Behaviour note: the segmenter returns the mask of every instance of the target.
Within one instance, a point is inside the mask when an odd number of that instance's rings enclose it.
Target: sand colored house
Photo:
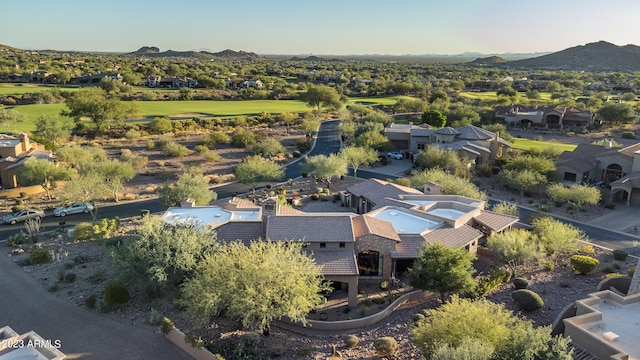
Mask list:
[[[508,142],[498,136],[500,135],[472,125],[456,128],[448,127],[433,129],[424,125],[418,126],[393,123],[383,131],[385,135],[397,149],[417,153],[424,150],[429,146],[434,146],[441,149],[455,150],[461,158],[466,158],[477,164],[489,163],[505,154],[510,146]]]
[[[599,359],[623,360],[640,359],[640,293],[628,295],[622,295],[610,290],[606,290],[590,294],[588,298],[576,301],[576,315],[563,320],[565,328],[564,335],[570,337],[573,342]]]
[[[613,200],[625,200],[627,205],[640,205],[640,143],[618,148],[611,147],[611,141],[602,146],[587,144],[580,144],[571,152],[566,151],[561,154],[556,161],[556,170],[558,179],[568,184],[577,183],[589,183],[602,182],[611,186],[611,195]]]
[[[436,195],[438,187],[435,183],[428,186],[432,194],[425,194],[417,190],[378,180],[369,179],[347,189],[346,206],[360,206],[360,214],[349,212],[327,213],[307,213],[288,207],[278,206],[274,200],[270,199],[259,206],[243,199],[235,198],[219,200],[208,206],[193,206],[193,202],[184,202],[181,208],[170,208],[162,215],[165,221],[171,223],[191,220],[216,229],[218,240],[225,242],[240,241],[247,243],[256,240],[303,242],[307,251],[320,267],[322,275],[336,286],[348,289],[349,306],[356,306],[359,280],[376,281],[395,279],[411,267],[425,244],[439,242],[454,248],[464,248],[474,253],[481,238],[495,231],[502,231],[518,221],[517,217],[498,214],[485,210],[485,202],[460,196]]]
[[[53,160],[53,155],[51,151],[45,150],[44,145],[29,140],[28,134],[21,134],[17,136],[0,134],[0,182],[3,188],[13,188],[18,186],[16,178],[16,173],[19,167],[23,165],[28,158],[33,158]]]
[[[595,122],[596,116],[593,112],[573,107],[558,106],[552,107],[525,106],[517,105],[511,105],[509,106],[501,106],[494,108],[495,113],[493,118],[508,125],[526,128],[534,126],[557,129],[574,129],[572,130],[584,129],[589,125]]]

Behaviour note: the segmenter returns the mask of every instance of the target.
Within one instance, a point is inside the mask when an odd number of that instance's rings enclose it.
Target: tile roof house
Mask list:
[[[21,134],[17,136],[0,134],[0,182],[3,188],[13,188],[18,186],[16,175],[17,171],[24,163],[27,159],[32,158],[53,160],[53,155],[51,151],[45,150],[44,145],[29,140],[28,134]]]
[[[572,152],[566,151],[561,154],[556,161],[556,170],[558,178],[567,184],[580,183],[593,183],[601,181],[611,186],[611,195],[613,200],[626,200],[627,205],[640,205],[640,143],[618,148],[612,147],[610,141],[603,146],[588,144],[579,144]]]
[[[196,207],[186,201],[181,208],[169,208],[162,217],[167,222],[196,221],[216,229],[220,241],[241,241],[245,243],[255,240],[304,242],[305,250],[314,258],[325,278],[348,289],[350,306],[356,306],[358,281],[362,278],[369,280],[391,279],[410,268],[425,244],[440,242],[453,248],[464,248],[475,253],[480,238],[495,231],[502,231],[518,221],[517,217],[499,214],[484,210],[484,201],[453,195],[426,195],[418,190],[375,179],[369,179],[347,188],[347,205],[359,208],[361,214],[347,213],[307,213],[268,202],[260,207],[246,200],[235,198],[215,201],[210,206]]]
[[[464,126],[458,128],[446,127],[438,129],[434,129],[422,126],[404,125],[392,124],[384,130],[385,136],[392,142],[397,149],[403,150],[407,150],[413,153],[417,153],[424,150],[429,146],[434,146],[443,149],[448,149],[457,151],[459,156],[473,161],[477,164],[491,162],[496,158],[504,155],[510,146],[508,142],[501,138],[497,134],[472,125]]]
[[[547,128],[570,129],[576,130],[585,128],[596,121],[596,116],[593,112],[573,107],[569,108],[563,106],[547,107],[512,105],[508,106],[500,106],[494,108],[494,118],[503,122],[509,125],[518,126],[527,128],[533,125]]]

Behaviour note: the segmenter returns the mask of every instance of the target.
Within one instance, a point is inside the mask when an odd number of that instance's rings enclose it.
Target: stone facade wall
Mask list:
[[[396,249],[396,241],[375,235],[366,235],[356,239],[355,248],[356,257],[360,252],[368,250],[376,251],[383,257],[382,276],[385,279],[390,279],[392,275],[392,269],[393,263],[391,255],[391,251]]]

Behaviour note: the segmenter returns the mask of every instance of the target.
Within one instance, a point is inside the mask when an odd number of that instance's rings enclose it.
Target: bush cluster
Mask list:
[[[529,284],[529,281],[526,279],[521,277],[517,277],[512,280],[512,282],[515,288],[518,290],[527,288]]]
[[[572,266],[574,270],[578,274],[585,275],[590,273],[598,267],[599,261],[595,258],[589,256],[579,255],[573,255],[570,260]]]
[[[167,335],[171,330],[175,328],[175,325],[171,320],[166,317],[164,317],[161,322],[161,330],[163,334]]]
[[[343,341],[346,348],[353,348],[358,345],[359,341],[358,337],[354,335],[350,334],[344,336]]]
[[[613,250],[612,254],[613,254],[614,259],[620,261],[624,261],[626,260],[628,256],[628,252],[627,252],[623,250]]]
[[[43,264],[47,263],[51,261],[51,255],[46,251],[39,250],[35,250],[30,253],[29,258],[29,263],[30,265]]]
[[[130,295],[126,286],[122,282],[118,281],[111,281],[106,285],[105,290],[105,300],[108,305],[125,304],[130,300]]]
[[[374,340],[374,347],[376,351],[380,357],[391,357],[396,353],[398,346],[397,342],[394,338],[390,337],[382,337]]]
[[[476,297],[478,297],[486,295],[497,288],[502,284],[507,281],[508,281],[511,275],[506,269],[498,268],[491,271],[488,277],[484,277],[479,281],[477,286],[475,292]]]
[[[544,302],[540,296],[536,293],[530,290],[522,289],[513,292],[511,296],[520,306],[524,310],[528,311],[535,310],[543,306],[544,306]]]

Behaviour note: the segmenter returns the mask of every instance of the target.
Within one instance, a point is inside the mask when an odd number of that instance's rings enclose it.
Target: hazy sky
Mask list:
[[[206,49],[220,51],[228,48],[266,54],[454,54],[466,52],[497,53],[524,53],[561,50],[570,47],[603,40],[619,45],[640,44],[640,0],[447,0],[321,0],[114,0],[104,1],[82,0],[7,0],[0,3],[0,44],[26,49],[85,50],[129,52],[144,46],[158,46],[161,51]]]

